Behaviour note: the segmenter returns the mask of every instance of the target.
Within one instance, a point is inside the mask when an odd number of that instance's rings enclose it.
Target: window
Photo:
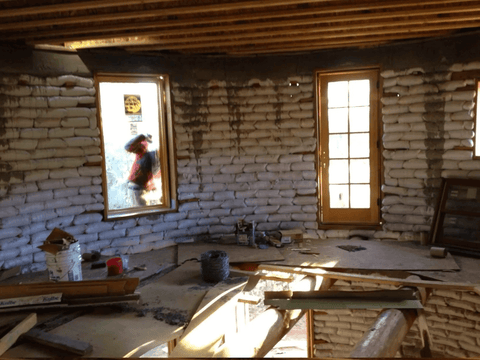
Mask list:
[[[378,108],[378,70],[364,70],[358,71],[327,73],[321,72],[317,73],[319,117],[319,163],[321,215],[322,224],[345,224],[368,225],[379,224],[380,219],[379,202],[379,183],[380,171],[379,167]]]
[[[112,219],[130,216],[136,216],[170,210],[176,208],[176,175],[174,153],[173,125],[171,115],[168,77],[164,75],[138,75],[96,74],[97,91],[102,142],[103,168],[103,187],[105,206],[105,219]]]

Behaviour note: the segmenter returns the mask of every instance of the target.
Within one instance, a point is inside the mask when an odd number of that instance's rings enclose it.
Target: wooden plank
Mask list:
[[[211,357],[216,344],[220,341],[226,330],[226,323],[221,319],[225,319],[227,312],[234,311],[237,299],[247,282],[247,278],[235,278],[236,284],[232,284],[232,280],[227,280],[219,283],[207,293],[184,333],[180,338],[169,357],[178,357],[182,358],[189,357]]]
[[[133,5],[164,2],[168,1],[170,0],[119,0],[99,1],[93,0],[95,1],[85,1],[70,3],[36,6],[29,6],[18,8],[4,9],[0,10],[0,18],[19,16],[43,14],[68,11],[87,10],[110,7]]]
[[[420,353],[422,357],[426,357],[431,358],[432,356],[431,348],[433,344],[433,340],[431,336],[428,328],[428,324],[426,318],[425,312],[422,308],[417,310],[418,325],[420,332],[423,347]]]
[[[224,48],[224,51],[228,50],[230,54],[239,55],[262,54],[269,54],[282,53],[294,51],[303,51],[325,49],[332,49],[350,47],[364,47],[377,46],[382,44],[386,44],[393,40],[403,40],[401,41],[423,37],[445,36],[449,34],[444,31],[433,31],[435,32],[406,34],[379,36],[374,36],[358,37],[341,40],[340,39],[327,41],[323,40],[293,41],[289,38],[284,41],[281,45],[276,44],[255,46],[255,44],[249,46],[245,48],[240,48],[234,47],[228,48]],[[338,229],[346,227],[334,226],[333,227]],[[372,227],[363,227],[369,229]]]
[[[0,339],[0,357],[18,340],[19,336],[30,330],[35,325],[37,321],[37,317],[35,313],[31,313],[33,314],[28,315],[24,320],[13,329]]]
[[[238,301],[239,302],[247,304],[257,305],[261,302],[261,298],[257,296],[252,295],[247,293],[243,293],[239,296]]]
[[[29,284],[12,285],[4,286],[0,286],[0,298],[4,299],[27,296],[46,295],[53,293],[62,293],[65,298],[71,297],[88,296],[104,296],[108,295],[108,287],[105,285],[96,285],[73,287],[51,286],[51,283],[46,283],[45,287],[29,286]]]
[[[321,298],[326,299],[350,299],[379,300],[379,301],[386,300],[417,300],[415,293],[415,290],[405,289],[400,290],[384,290],[362,291],[307,291],[309,292],[301,291],[264,291],[265,300],[276,299],[317,299]]]
[[[140,293],[135,293],[137,294],[133,294],[118,296],[94,297],[90,298],[72,299],[67,301],[70,308],[72,305],[91,306],[98,306],[104,304],[111,304],[121,302],[139,301],[140,297]]]
[[[122,279],[100,280],[96,280],[72,282],[59,282],[55,283],[51,282],[32,283],[12,285],[0,285],[0,299],[26,296],[43,295],[51,293],[62,293],[64,298],[77,297],[101,296],[114,295],[123,295],[129,293],[133,293],[139,282],[139,278],[120,278]]]
[[[55,293],[51,294],[14,298],[4,299],[0,300],[0,308],[6,308],[22,306],[27,305],[40,304],[57,303],[61,302],[62,293]]]
[[[311,269],[274,265],[258,264],[258,269],[273,271],[283,271],[289,273],[301,274],[315,276],[321,276],[325,278],[330,278],[349,281],[369,282],[379,284],[385,284],[399,286],[408,286],[429,288],[436,289],[444,289],[464,291],[474,291],[480,293],[480,288],[475,284],[466,283],[446,282],[419,280],[413,280],[394,278],[381,277],[375,276],[334,272],[321,269]]]
[[[63,336],[49,333],[36,329],[32,329],[21,336],[24,338],[31,341],[44,345],[65,351],[82,356],[87,355],[92,352],[93,348],[90,344],[85,342],[76,340]]]
[[[117,304],[131,302],[138,302],[140,299],[140,294],[129,294],[129,295],[88,298],[71,299],[61,303],[54,303],[42,305],[36,305],[13,307],[8,308],[0,309],[0,313],[7,313],[23,311],[49,310],[56,309],[63,310],[77,308],[93,307],[97,307]]]
[[[308,310],[315,309],[319,310],[336,309],[424,309],[419,300],[385,300],[363,299],[338,298],[332,299],[328,298],[324,299],[306,299],[265,299],[263,304],[274,306],[284,310],[290,310],[297,309]]]
[[[192,258],[200,259],[201,254],[207,251],[214,250],[219,250],[224,251],[228,254],[230,263],[239,262],[255,262],[279,260],[284,260],[284,256],[275,248],[271,247],[267,249],[257,249],[245,246],[203,243],[197,243],[193,244],[178,244],[178,264],[182,264],[185,261]]]

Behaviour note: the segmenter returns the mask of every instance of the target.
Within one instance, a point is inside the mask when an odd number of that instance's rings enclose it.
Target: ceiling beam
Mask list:
[[[287,41],[291,39],[294,41],[327,39],[370,35],[397,34],[407,34],[413,31],[410,27],[401,28],[395,23],[390,23],[388,28],[382,27],[378,29],[357,30],[349,29],[348,31],[328,33],[328,29],[323,28],[297,29],[291,29],[243,34],[232,34],[216,36],[191,37],[187,38],[169,39],[160,39],[158,45],[136,46],[132,46],[126,49],[133,51],[156,50],[180,50],[210,47],[219,47],[232,45],[236,46],[252,44],[267,44]],[[458,21],[453,23],[427,24],[423,24],[417,27],[413,32],[422,32],[430,31],[451,30],[474,27],[480,26],[480,20],[468,22]],[[295,36],[287,36],[293,34],[299,34]]]
[[[244,48],[232,47],[228,52],[228,54],[241,56],[250,55],[283,53],[293,51],[304,51],[325,50],[338,48],[355,47],[369,47],[382,45],[397,40],[409,40],[428,37],[435,37],[447,34],[447,32],[439,32],[435,32],[419,33],[415,33],[408,35],[375,37],[351,39],[331,41],[322,41],[316,42],[314,41],[285,43],[277,45],[256,47]]]
[[[98,21],[107,21],[131,19],[137,19],[149,17],[179,15],[226,11],[236,11],[248,8],[249,9],[267,8],[273,6],[297,5],[301,3],[322,3],[330,1],[328,0],[263,0],[259,1],[243,1],[231,3],[224,3],[204,5],[190,6],[138,11],[131,11],[118,13],[96,14],[81,16],[62,17],[51,19],[35,20],[14,22],[4,23],[0,24],[0,30],[18,30],[29,29],[44,26],[75,24],[86,23]]]
[[[45,43],[58,44],[68,42],[89,40],[109,39],[136,36],[163,36],[161,37],[191,35],[196,36],[200,34],[219,32],[237,32],[249,30],[271,29],[281,27],[315,25],[327,23],[346,22],[350,25],[331,25],[323,30],[328,32],[355,28],[389,26],[399,25],[449,22],[462,20],[463,21],[476,20],[480,19],[480,1],[477,6],[473,7],[469,6],[461,6],[437,9],[422,9],[418,11],[405,10],[388,12],[346,15],[340,16],[329,16],[318,18],[287,20],[281,20],[270,22],[218,26],[197,28],[177,29],[164,30],[160,32],[157,30],[133,32],[122,32],[109,36],[101,34],[78,37],[64,37],[53,40],[35,40],[28,43],[39,44]],[[376,20],[389,19],[389,21],[384,23],[380,22],[374,22],[355,24],[352,22],[359,21]],[[427,15],[446,14],[456,14],[449,17],[436,17],[426,18]],[[394,19],[398,17],[422,17],[399,21]],[[461,12],[467,12],[464,14],[458,14]]]
[[[20,16],[35,15],[69,11],[88,10],[118,6],[141,5],[145,4],[166,2],[172,0],[103,0],[101,1],[96,0],[92,1],[83,1],[71,3],[67,3],[38,6],[32,6],[17,8],[0,9],[0,18]]]

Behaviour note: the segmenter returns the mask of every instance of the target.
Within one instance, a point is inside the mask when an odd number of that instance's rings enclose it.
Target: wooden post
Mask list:
[[[309,358],[313,358],[314,356],[315,349],[314,348],[314,339],[315,341],[314,334],[314,310],[309,309],[311,310],[307,310],[306,318],[307,334],[307,357]]]
[[[417,310],[407,310],[389,309],[381,312],[372,326],[364,334],[362,338],[351,352],[349,357],[354,358],[378,358],[395,357],[405,337],[418,316]],[[426,302],[428,294],[424,289],[417,292],[417,297],[421,299],[423,304]],[[411,276],[406,279],[408,281],[416,281],[421,279],[417,276]],[[409,287],[403,287],[404,290]],[[427,342],[431,339],[428,337]]]

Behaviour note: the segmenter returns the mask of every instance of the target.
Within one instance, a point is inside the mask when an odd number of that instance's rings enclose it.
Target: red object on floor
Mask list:
[[[115,258],[111,258],[106,262],[108,269],[108,274],[109,276],[121,274],[123,272],[123,268],[122,259],[119,257],[113,257]]]

